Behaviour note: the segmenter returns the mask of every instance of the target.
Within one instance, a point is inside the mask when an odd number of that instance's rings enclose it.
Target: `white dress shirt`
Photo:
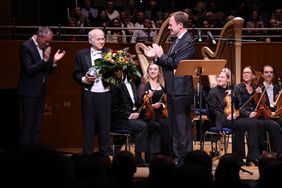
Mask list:
[[[269,84],[265,82],[263,82],[264,85],[267,93],[270,105],[271,108],[274,108],[274,104],[273,106],[274,101],[274,97],[273,84]]]
[[[110,90],[110,87],[105,88],[102,82],[102,79],[101,75],[97,74],[97,76],[97,77],[94,82],[93,85],[90,90],[92,92],[96,92],[100,93],[102,92],[106,92]],[[94,64],[96,59],[102,58],[102,51],[98,51],[93,48],[90,48],[91,60],[93,66]],[[99,70],[97,70],[97,72],[98,74]]]

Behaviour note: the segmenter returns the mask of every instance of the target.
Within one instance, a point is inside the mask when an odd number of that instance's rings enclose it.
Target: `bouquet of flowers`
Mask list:
[[[93,66],[107,83],[115,85],[116,83],[117,85],[119,78],[120,80],[121,75],[118,76],[118,74],[125,73],[129,79],[137,79],[141,77],[141,74],[135,63],[133,59],[133,56],[128,52],[128,48],[124,48],[126,49],[118,50],[110,50],[106,53],[102,55],[102,58],[96,59]]]

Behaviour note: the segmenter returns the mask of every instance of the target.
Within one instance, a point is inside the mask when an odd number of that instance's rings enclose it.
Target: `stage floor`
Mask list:
[[[240,176],[242,180],[251,181],[256,180],[260,177],[259,176],[258,168],[253,166],[242,166],[242,169],[244,169],[252,173],[253,174],[248,173],[243,170],[240,171]],[[78,154],[79,154],[82,152],[82,148],[59,148],[55,150],[63,153],[67,155]],[[134,176],[137,179],[142,178],[140,179],[147,177],[149,173],[149,168],[147,167],[139,167],[138,166],[137,171]],[[217,166],[219,159],[220,156],[218,157],[214,157],[213,160],[213,172],[214,172]],[[210,142],[206,142],[204,146],[204,150],[209,153],[210,153],[210,149],[211,147]],[[194,142],[193,149],[196,150],[200,148],[200,146],[199,142]],[[230,153],[231,151],[231,143],[229,143],[228,146],[227,153]],[[134,146],[132,146],[131,151],[134,151]],[[220,155],[222,155],[223,153],[224,152],[220,150]],[[219,147],[221,147],[220,144]]]

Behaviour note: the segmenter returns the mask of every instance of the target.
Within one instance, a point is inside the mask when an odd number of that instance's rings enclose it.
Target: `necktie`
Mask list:
[[[175,41],[171,50],[171,52],[174,52],[175,48],[178,43],[180,39],[178,37]]]

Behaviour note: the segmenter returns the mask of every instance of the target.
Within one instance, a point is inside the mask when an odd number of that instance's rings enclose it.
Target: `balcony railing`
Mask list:
[[[242,39],[246,41],[282,41],[282,28],[243,28],[243,32]],[[9,25],[0,26],[0,39],[5,40],[23,40],[27,39],[37,32],[38,26],[23,26]],[[67,40],[71,40],[71,38],[76,37],[76,40],[81,41],[87,41],[88,39],[87,33],[94,27],[73,27],[63,26],[57,25],[59,26],[50,26],[54,33],[54,39],[63,41]],[[202,34],[201,37],[205,38],[209,37],[205,34],[208,31],[212,31],[210,32],[215,34],[213,36],[217,41],[219,38],[219,34],[222,28],[188,28],[190,32],[192,32],[197,38],[200,30]],[[128,30],[140,30],[140,28],[133,28],[127,29],[129,28],[105,27],[96,27],[105,31],[112,30],[119,30],[121,29],[125,31]],[[158,31],[160,28],[150,28],[150,30],[154,30]],[[126,37],[131,37],[131,35],[127,35]],[[149,30],[145,28],[141,30]]]

